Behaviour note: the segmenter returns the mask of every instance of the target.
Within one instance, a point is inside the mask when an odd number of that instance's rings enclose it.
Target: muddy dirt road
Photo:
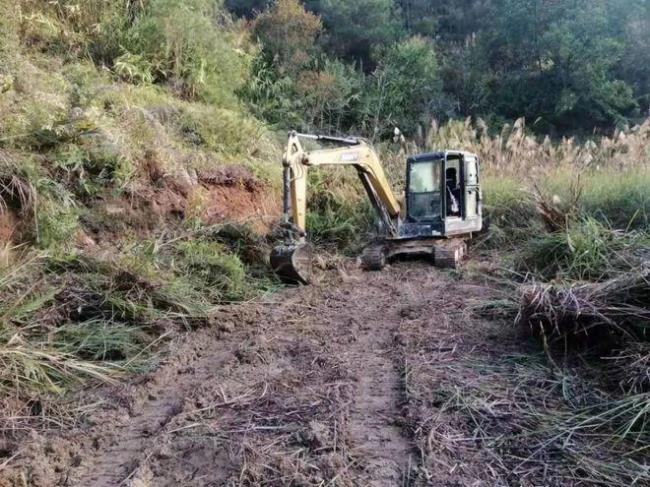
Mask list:
[[[509,326],[476,318],[469,312],[473,304],[492,294],[492,290],[427,266],[404,262],[383,273],[354,272],[344,278],[332,274],[321,285],[286,290],[255,303],[223,308],[218,314],[213,327],[181,335],[173,342],[171,351],[156,370],[124,384],[83,392],[85,407],[75,428],[33,435],[13,465],[13,480],[0,485],[18,485],[17,476],[33,486],[272,486],[568,485],[560,474],[546,468],[547,460],[531,465],[523,442],[515,440],[521,428],[515,394],[517,386],[506,358],[522,352],[522,338]],[[503,370],[490,368],[503,362]]]

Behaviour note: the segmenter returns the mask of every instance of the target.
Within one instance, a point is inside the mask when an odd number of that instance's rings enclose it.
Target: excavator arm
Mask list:
[[[292,132],[283,158],[284,172],[284,212],[291,218],[292,222],[302,233],[306,233],[306,217],[308,169],[324,165],[345,166],[352,166],[356,169],[370,200],[389,233],[397,233],[395,222],[400,212],[400,206],[391,189],[378,157],[374,150],[364,141],[357,139],[305,135]],[[304,151],[300,138],[331,142],[342,145],[334,148]]]
[[[287,280],[308,283],[310,279],[312,253],[305,239],[306,233],[307,189],[309,168],[326,165],[354,167],[379,218],[387,235],[397,236],[397,224],[400,213],[400,205],[392,191],[378,157],[374,150],[365,142],[359,139],[308,135],[291,132],[283,158],[284,202],[284,213],[290,222],[297,237],[285,245],[275,248],[271,256],[271,263],[276,273]],[[306,151],[301,143],[301,139],[309,139],[333,144],[337,147]]]

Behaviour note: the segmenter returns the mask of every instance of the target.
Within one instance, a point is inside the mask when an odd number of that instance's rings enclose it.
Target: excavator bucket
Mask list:
[[[295,284],[309,284],[312,278],[313,252],[312,247],[308,244],[299,244],[295,245],[284,245],[276,247],[272,250],[270,257],[270,261],[273,271],[285,282]]]

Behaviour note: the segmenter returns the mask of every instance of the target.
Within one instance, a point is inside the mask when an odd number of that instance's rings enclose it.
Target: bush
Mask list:
[[[315,40],[323,28],[319,17],[307,11],[298,0],[277,0],[272,7],[257,17],[254,24],[254,33],[262,43],[264,52],[269,60],[278,65],[281,72],[297,73],[310,59],[310,55],[315,51]]]
[[[241,297],[246,290],[246,271],[242,263],[237,256],[227,253],[220,244],[204,240],[189,240],[178,243],[176,247],[183,259],[179,264],[197,283],[198,288],[217,295],[221,294],[226,300],[233,300]]]
[[[518,261],[521,267],[530,270],[543,279],[591,280],[595,281],[614,276],[619,272],[632,270],[641,263],[641,256],[635,256],[636,251],[650,244],[650,239],[645,233],[627,233],[613,230],[592,217],[586,216],[575,222],[571,222],[565,231],[532,235],[524,245]]]
[[[146,80],[152,75],[158,80],[171,82],[183,95],[203,100],[221,106],[237,106],[235,92],[243,84],[248,72],[248,57],[238,48],[233,25],[217,3],[207,0],[195,0],[180,2],[173,0],[152,0],[144,9],[125,33],[123,46],[125,50],[119,60],[123,63],[128,60],[128,65],[121,64],[117,69],[124,74],[133,71],[136,80]]]
[[[368,81],[369,85],[366,90],[367,95],[364,101],[364,107],[367,129],[372,134],[388,134],[395,125],[407,134],[415,134],[418,124],[428,126],[427,118],[437,98],[441,96],[442,87],[436,54],[432,43],[424,38],[412,37],[380,52],[378,66]]]
[[[303,105],[302,110],[305,115],[304,119],[309,128],[317,128],[321,132],[329,131],[340,132],[345,128],[356,122],[355,115],[358,111],[358,106],[362,90],[363,78],[350,66],[338,61],[332,61],[326,59],[321,69],[307,70],[299,75],[296,85],[297,94]]]
[[[534,231],[537,214],[534,201],[529,189],[516,180],[509,178],[485,177],[482,182],[482,190],[484,198],[483,215],[488,225],[487,243],[491,247],[513,246],[528,239]]]
[[[345,173],[334,171],[323,172],[312,169],[309,174],[309,184],[310,192],[306,222],[311,241],[321,246],[342,250],[355,251],[357,246],[361,243],[372,229],[376,218],[364,192],[356,186],[362,184],[358,181],[345,183],[341,180],[346,177]]]
[[[650,231],[650,179],[650,171],[644,168],[638,170],[626,171],[615,171],[607,170],[590,174],[584,179],[584,186],[581,201],[583,211],[594,216],[601,221],[618,229],[634,229]]]

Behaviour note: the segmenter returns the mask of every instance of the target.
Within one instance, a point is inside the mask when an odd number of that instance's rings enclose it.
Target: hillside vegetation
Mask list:
[[[210,1],[94,2],[3,0],[0,71],[0,230],[2,237],[0,291],[0,337],[1,387],[26,399],[43,391],[60,391],[62,386],[80,376],[101,377],[141,364],[153,342],[174,329],[208,322],[213,305],[241,298],[274,285],[258,271],[264,264],[264,241],[254,230],[266,230],[277,214],[275,192],[279,154],[275,136],[243,107],[235,92],[246,82],[257,47],[220,6]]]

